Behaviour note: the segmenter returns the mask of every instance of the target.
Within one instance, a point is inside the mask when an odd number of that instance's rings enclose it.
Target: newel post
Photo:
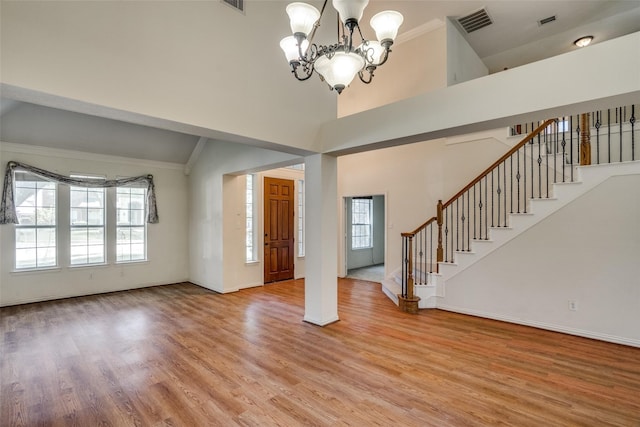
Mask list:
[[[590,123],[589,116],[586,112],[580,115],[580,165],[591,165],[591,156],[590,133]]]
[[[439,200],[437,206],[437,215],[438,237],[437,235],[438,242],[436,256],[437,254],[437,263],[445,261],[444,260],[443,239],[442,235],[443,217],[443,205],[442,200]],[[439,264],[436,264],[436,272],[439,272]]]
[[[412,314],[417,314],[419,309],[418,304],[420,298],[414,295],[413,259],[413,234],[403,233],[402,237],[407,239],[407,251],[405,260],[402,261],[406,263],[406,283],[407,287],[406,292],[406,297],[403,295],[398,295],[399,305],[400,309],[404,312]]]

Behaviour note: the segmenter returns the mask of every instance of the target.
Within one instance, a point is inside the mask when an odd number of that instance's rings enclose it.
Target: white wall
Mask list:
[[[190,281],[217,292],[231,292],[243,287],[258,284],[256,272],[250,273],[243,269],[243,273],[237,275],[225,267],[226,263],[231,262],[243,264],[245,259],[244,252],[238,248],[244,243],[244,222],[237,215],[244,199],[243,180],[238,177],[224,176],[231,174],[239,175],[282,165],[299,163],[301,159],[288,154],[236,144],[219,141],[209,141],[200,154],[189,176],[189,191],[190,197],[189,214]],[[257,271],[259,268],[246,267]],[[232,276],[225,278],[225,273]]]
[[[93,105],[165,120],[167,125],[181,124],[195,127],[201,136],[216,138],[215,131],[308,149],[313,143],[319,124],[336,117],[336,95],[314,77],[310,82],[302,83],[295,80],[277,42],[290,31],[284,3],[279,1],[247,1],[244,15],[217,1],[114,2],[77,2],[57,1],[35,2],[2,2],[0,65],[2,83]],[[260,67],[279,72],[260,72]]]
[[[402,146],[343,156],[338,158],[338,194],[342,204],[344,197],[374,194],[385,194],[387,208],[386,217],[387,228],[386,238],[385,268],[387,275],[400,266],[401,252],[401,242],[400,233],[411,231],[436,214],[436,207],[438,199],[445,201],[453,195],[510,148],[505,142],[507,135],[507,129],[499,129],[492,133],[472,134],[456,138],[435,140]],[[345,238],[339,238],[339,260],[344,260]],[[344,236],[344,206],[340,210],[340,225],[339,236]],[[345,276],[344,261],[339,261],[339,275]]]
[[[503,246],[483,259],[446,282],[445,297],[439,301],[437,307],[606,340],[640,346],[640,238],[640,175],[612,177]],[[570,311],[568,305],[570,299],[578,304],[578,311]]]
[[[56,150],[3,142],[0,148],[0,166],[3,176],[8,161],[18,161],[62,174],[81,173],[103,175],[110,178],[153,174],[157,193],[157,200],[160,223],[148,225],[147,246],[148,262],[116,264],[114,259],[108,259],[104,266],[69,267],[68,262],[68,250],[59,247],[58,254],[59,268],[48,271],[14,272],[14,245],[15,225],[0,225],[0,305],[11,305],[60,298],[116,291],[149,286],[175,283],[188,280],[188,218],[187,181],[182,171],[181,165],[96,155],[74,151]],[[68,226],[58,223],[58,244],[68,240]],[[107,202],[113,212],[115,204],[115,190],[107,191]],[[68,187],[59,185],[58,200],[68,198]],[[107,218],[107,230],[114,225],[114,218]],[[108,255],[113,255],[113,251],[107,251]]]
[[[452,18],[446,18],[446,74],[447,86],[453,85],[484,76],[489,74],[487,67],[462,35],[457,25],[453,23]]]
[[[353,82],[337,99],[338,117],[342,117],[388,104],[439,88],[446,88],[447,46],[445,26],[441,24],[430,31],[405,41],[394,44],[388,62],[375,71],[373,80],[369,85],[362,83],[357,76]]]

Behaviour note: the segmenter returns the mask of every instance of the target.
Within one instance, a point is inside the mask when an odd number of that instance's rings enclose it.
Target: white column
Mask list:
[[[337,197],[337,158],[321,154],[317,154],[305,158],[305,309],[304,321],[323,326],[338,320],[337,299],[337,236],[338,232]]]

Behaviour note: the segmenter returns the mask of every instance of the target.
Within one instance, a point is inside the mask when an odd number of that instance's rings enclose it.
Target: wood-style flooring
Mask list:
[[[188,283],[12,307],[1,308],[0,422],[2,426],[283,426],[571,426],[640,426],[640,349],[436,310],[423,310],[417,315],[402,314],[380,291],[380,285],[365,281],[339,280],[339,321],[323,328],[303,322],[304,282],[296,280],[220,295]]]

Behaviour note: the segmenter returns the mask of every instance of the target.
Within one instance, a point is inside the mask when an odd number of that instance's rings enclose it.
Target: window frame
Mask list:
[[[371,249],[373,246],[373,197],[353,197],[351,200],[351,249],[356,250]],[[356,214],[356,205],[368,206],[366,213],[362,213],[359,208]],[[355,233],[356,228],[360,229],[362,227],[363,230],[368,230],[364,233]],[[367,217],[365,223],[361,221],[365,218],[361,215],[366,215]],[[366,240],[362,243],[362,239],[368,239],[368,245]],[[356,221],[356,215],[358,216]]]
[[[55,181],[47,180],[27,171],[18,172],[27,176],[35,177],[34,181],[29,181],[25,179],[20,179],[16,176],[14,182],[14,193],[17,197],[20,188],[33,188],[33,207],[28,207],[33,209],[33,224],[20,224],[21,206],[16,206],[16,212],[18,217],[19,223],[15,224],[14,235],[14,248],[13,246],[14,260],[13,267],[15,271],[32,271],[54,269],[59,268],[59,252],[58,245],[59,241],[58,218],[58,200],[59,196],[58,185]],[[35,250],[34,264],[30,265],[20,266],[18,262],[20,253],[30,250]],[[19,236],[32,228],[34,236],[33,238],[34,246],[20,247]],[[39,210],[46,209],[53,212],[53,224],[38,224],[39,214]],[[53,263],[39,263],[40,258],[38,254],[40,249],[50,250],[53,248],[54,253],[53,256]],[[44,206],[37,200],[44,197],[44,193],[38,193],[43,190],[53,191],[53,199],[52,206]],[[49,234],[49,244],[53,236],[53,245],[39,245],[40,230],[52,230]],[[18,184],[22,182],[33,182],[35,187],[23,186]],[[40,188],[40,183],[44,183],[42,188]]]
[[[256,188],[257,178],[256,174],[247,174],[245,177],[245,263],[253,263],[258,262],[257,237],[256,204]]]
[[[145,201],[147,197],[147,189],[143,187],[133,186],[116,186],[115,195],[116,199],[115,208],[115,264],[127,264],[148,261],[148,243],[146,215],[147,207]],[[132,247],[135,243],[132,239],[132,232],[133,228],[142,229],[142,239],[143,257],[132,259],[133,252]],[[142,209],[131,209],[131,202],[132,190],[139,190],[142,192],[137,195],[141,195],[143,200]],[[124,208],[119,207],[119,197],[121,194],[121,190],[128,190],[125,192],[129,197],[129,208]],[[121,243],[120,235],[121,229],[129,229],[129,238],[128,243]],[[132,210],[142,215],[140,220],[131,225]],[[128,212],[129,224],[122,224],[120,218],[121,212]],[[123,257],[119,250],[128,244],[129,248],[128,257]]]
[[[107,236],[107,193],[105,187],[89,187],[73,186],[69,185],[69,266],[74,267],[82,267],[96,265],[103,265],[107,263],[107,246],[108,241]],[[87,202],[90,192],[96,193],[101,192],[102,200],[102,208],[90,208],[93,209],[102,209],[101,225],[89,224],[89,206],[86,207],[87,213],[87,225],[73,225],[74,209],[82,209],[82,207],[73,207],[73,192],[86,192]],[[90,262],[90,253],[89,248],[92,246],[100,246],[95,244],[90,244],[89,235],[90,229],[102,229],[102,261]],[[73,242],[73,230],[86,229],[87,233],[86,245],[74,245]],[[74,255],[73,250],[74,247],[87,246],[86,262],[74,263],[73,260]],[[82,174],[72,174],[69,176],[75,178],[94,179],[97,181],[104,180],[105,176],[98,176]]]

